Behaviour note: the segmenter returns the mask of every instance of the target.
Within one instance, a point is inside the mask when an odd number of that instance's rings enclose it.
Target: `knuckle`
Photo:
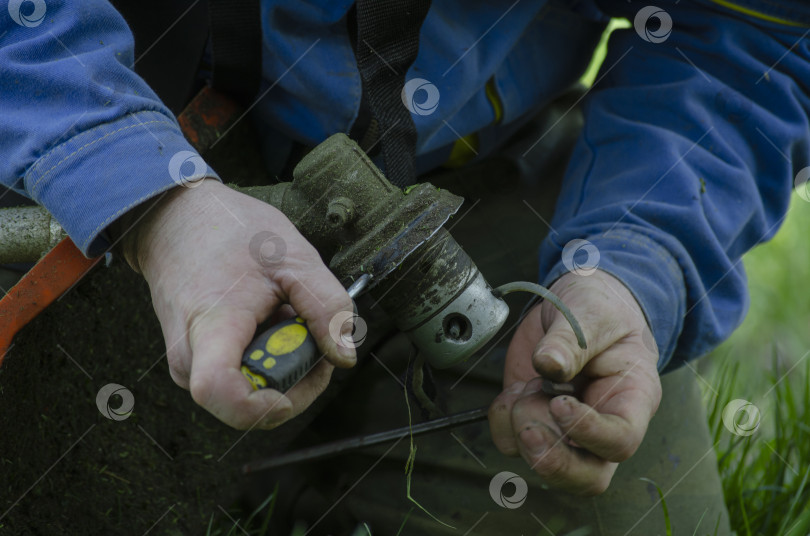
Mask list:
[[[636,451],[638,444],[634,441],[622,441],[622,443],[615,446],[613,451],[608,458],[610,461],[617,462],[621,462],[630,458]]]
[[[596,496],[602,494],[609,488],[610,478],[601,478],[591,483],[582,490],[581,495],[588,497]]]
[[[598,330],[602,332],[607,340],[612,341],[617,341],[626,337],[632,333],[632,323],[627,321],[629,319],[634,319],[634,316],[628,314],[626,315],[603,315],[599,317]]]
[[[564,475],[567,473],[568,465],[566,458],[559,453],[557,447],[553,447],[542,455],[538,456],[535,462],[535,472],[542,478],[552,483],[564,480]]]
[[[172,358],[170,355],[168,362],[170,375],[176,385],[185,389],[189,389],[189,370],[186,364],[180,359],[176,357]]]
[[[354,305],[346,292],[339,289],[343,288],[337,283],[335,292],[321,292],[321,298],[329,315],[335,315],[344,311],[354,313]]]
[[[202,376],[192,376],[189,382],[189,389],[193,400],[199,405],[207,409],[213,392],[213,385],[210,379]]]

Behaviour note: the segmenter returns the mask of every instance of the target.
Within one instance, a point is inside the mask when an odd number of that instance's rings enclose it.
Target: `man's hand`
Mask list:
[[[178,385],[189,390],[195,401],[224,422],[237,428],[272,428],[300,413],[323,391],[329,381],[334,366],[349,367],[355,363],[355,350],[338,345],[329,334],[330,319],[340,311],[353,311],[352,303],[342,286],[322,262],[316,251],[298,232],[290,221],[275,208],[231,189],[214,180],[207,179],[193,188],[177,187],[147,212],[136,233],[125,238],[132,242],[130,261],[141,270],[149,284],[154,307],[163,330],[171,376]],[[240,371],[241,356],[254,335],[257,326],[285,303],[291,304],[297,314],[303,318],[326,358],[285,395],[269,389],[254,391]]]
[[[579,348],[572,330],[565,318],[550,303],[545,302],[532,309],[517,330],[508,349],[504,375],[504,392],[497,397],[490,408],[489,421],[494,443],[502,453],[514,456],[520,454],[549,485],[582,495],[599,494],[606,490],[619,462],[628,459],[639,446],[661,399],[661,389],[657,368],[658,353],[641,309],[628,289],[610,274],[597,270],[590,277],[570,273],[560,278],[551,288],[571,310],[582,326],[587,342],[586,351]],[[554,382],[583,382],[578,399],[572,396],[550,397],[542,392],[539,375]]]

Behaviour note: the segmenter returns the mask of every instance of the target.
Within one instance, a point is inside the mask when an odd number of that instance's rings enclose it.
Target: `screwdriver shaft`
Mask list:
[[[243,474],[247,474],[304,461],[312,461],[337,455],[345,451],[387,443],[409,435],[416,436],[485,420],[488,413],[488,407],[483,407],[435,419],[407,427],[403,427],[378,433],[350,438],[303,449],[258,461],[251,462],[243,466]]]

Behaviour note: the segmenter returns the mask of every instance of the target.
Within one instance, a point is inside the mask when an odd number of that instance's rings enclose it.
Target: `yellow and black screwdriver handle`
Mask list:
[[[305,320],[299,316],[274,325],[254,339],[244,352],[241,364],[241,371],[251,384],[255,390],[267,388],[285,392],[298,382],[319,360],[319,351],[314,339],[306,326]],[[367,285],[371,276],[364,275],[348,288],[347,293],[353,300]]]
[[[304,376],[310,368],[314,366],[318,356],[318,348],[302,317],[296,317],[275,325],[254,339],[243,354],[241,371],[255,389],[270,388],[284,392]]]

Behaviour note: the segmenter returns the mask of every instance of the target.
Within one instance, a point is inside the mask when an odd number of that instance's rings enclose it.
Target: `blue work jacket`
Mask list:
[[[499,144],[516,127],[580,77],[609,17],[625,17],[634,24],[611,35],[607,56],[595,83],[584,100],[585,125],[570,161],[550,231],[541,248],[539,281],[547,284],[572,269],[585,270],[599,252],[598,266],[624,282],[641,304],[659,348],[661,370],[706,353],[729,335],[745,316],[748,300],[741,256],[753,246],[772,237],[786,214],[794,181],[809,175],[810,45],[810,7],[798,0],[656,0],[655,4],[625,0],[434,0],[421,32],[419,54],[406,79],[421,79],[410,101],[418,133],[417,166],[423,172],[446,162],[459,138],[476,134],[480,153]],[[125,22],[106,0],[3,0],[0,4],[0,182],[46,206],[86,255],[97,255],[108,247],[102,231],[124,212],[177,184],[176,154],[191,150],[169,110],[134,72],[133,38]],[[333,133],[350,131],[360,109],[361,85],[345,21],[352,0],[262,0],[264,86],[253,112],[269,137],[314,145]],[[547,231],[538,219],[538,233]]]

